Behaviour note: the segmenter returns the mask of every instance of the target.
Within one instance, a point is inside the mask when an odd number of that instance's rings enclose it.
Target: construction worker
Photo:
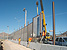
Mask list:
[[[46,36],[45,29],[42,33],[42,37],[40,43],[42,43],[42,41]]]
[[[18,42],[19,40],[19,45],[21,41],[21,38],[19,38]]]
[[[31,36],[28,40],[28,44],[27,46],[28,48],[32,39]]]
[[[45,30],[44,30],[42,34],[43,37],[45,38],[46,35]]]

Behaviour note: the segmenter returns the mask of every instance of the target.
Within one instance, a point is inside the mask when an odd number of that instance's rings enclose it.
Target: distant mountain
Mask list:
[[[67,31],[63,33],[55,37],[67,37]]]

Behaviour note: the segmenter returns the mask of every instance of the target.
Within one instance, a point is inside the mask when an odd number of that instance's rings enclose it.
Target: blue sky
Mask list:
[[[22,21],[20,22],[19,23],[19,27],[23,26],[24,28],[24,23],[25,19],[24,21],[24,15],[23,8],[26,8],[27,12],[27,22],[28,20],[30,24],[32,22],[32,18],[36,16],[37,15],[36,6],[36,2],[37,0],[0,0],[0,32],[4,32],[3,31],[7,33],[8,29],[7,31],[8,28],[6,27],[9,26],[9,33],[13,32],[15,28],[16,31],[18,28],[18,21],[14,18],[18,18],[17,19]],[[53,23],[52,18],[52,1],[56,2],[55,3],[55,28],[56,32],[59,32],[59,31],[63,32],[67,31],[67,25],[66,20],[67,22],[66,18],[67,20],[67,0],[43,0],[43,4],[45,15],[47,26],[47,31],[50,32],[48,31],[53,29],[53,26],[52,21]],[[39,4],[38,6],[39,8],[38,7],[39,10],[39,14],[41,11],[40,1],[38,0]],[[59,33],[55,33],[57,34]]]

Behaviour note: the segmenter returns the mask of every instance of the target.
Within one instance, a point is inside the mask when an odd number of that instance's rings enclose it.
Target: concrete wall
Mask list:
[[[21,29],[17,31],[12,33],[9,37],[9,39],[17,39],[17,40],[21,37],[22,39],[22,29]]]
[[[24,27],[23,32],[23,40],[26,41],[27,41],[27,27],[28,26]]]
[[[27,41],[30,36],[31,38],[32,30],[32,23],[29,24],[23,28],[12,33],[9,37],[9,39],[17,39],[18,40],[21,36],[21,40],[26,41]]]
[[[28,26],[23,26],[25,27],[12,33],[9,38],[12,39],[17,39],[18,40],[21,36],[21,40],[26,41],[27,41],[30,36],[31,38],[31,34],[34,36],[32,37],[37,37],[37,18],[41,15],[37,16],[34,18],[33,17],[33,22],[27,25]],[[39,29],[38,31],[40,31]],[[41,19],[42,21],[42,18]],[[39,21],[39,23],[40,23],[40,22]],[[41,21],[41,23],[42,23],[42,22]],[[39,26],[40,26],[40,25],[39,24]],[[41,26],[42,28],[42,25]],[[38,26],[38,28],[39,28],[39,27]],[[41,28],[41,30],[42,30],[42,29]],[[39,32],[38,33],[39,35]]]
[[[19,29],[18,31],[14,33],[14,39],[18,39],[17,40],[21,37],[21,31]]]
[[[32,30],[32,23],[28,25],[27,28],[27,38],[28,40],[30,36],[31,38]]]
[[[21,30],[21,40],[23,40],[23,27]]]
[[[33,37],[35,37],[37,36],[37,17],[33,18]],[[36,36],[34,36],[34,35],[35,35]]]

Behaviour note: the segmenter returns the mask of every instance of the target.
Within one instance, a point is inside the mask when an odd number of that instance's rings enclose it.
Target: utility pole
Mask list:
[[[55,12],[54,1],[52,3],[52,7],[53,13],[52,11],[53,15],[53,45],[55,45]]]
[[[26,19],[27,15],[27,11],[24,7],[23,11],[25,12],[25,27],[26,25]]]
[[[7,40],[8,40],[9,28],[9,26],[7,26],[8,30],[7,36]]]

